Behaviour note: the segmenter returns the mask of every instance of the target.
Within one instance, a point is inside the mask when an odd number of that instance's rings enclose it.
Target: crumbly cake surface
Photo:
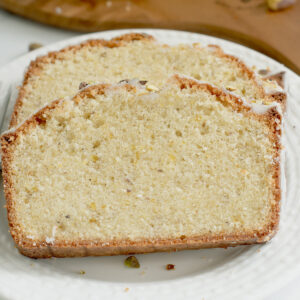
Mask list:
[[[103,255],[160,251],[194,248],[213,247],[264,242],[274,234],[278,223],[280,192],[280,128],[281,116],[273,106],[261,114],[255,112],[238,98],[209,85],[199,83],[190,79],[175,77],[167,85],[157,91],[125,83],[113,86],[105,84],[88,87],[71,99],[57,100],[34,115],[18,128],[2,136],[3,170],[4,184],[7,201],[10,230],[21,253],[33,257]]]
[[[266,94],[263,86],[270,90],[276,89],[276,84],[256,78],[253,72],[246,67],[241,61],[234,57],[226,54],[217,46],[202,47],[197,44],[192,46],[188,45],[168,46],[157,43],[152,36],[140,34],[127,34],[109,41],[99,40],[92,40],[76,46],[72,46],[36,59],[31,64],[25,76],[24,83],[20,90],[10,125],[13,127],[22,122],[35,111],[54,99],[74,95],[77,91],[79,84],[84,81],[90,84],[101,82],[115,83],[123,79],[139,78],[141,80],[147,80],[156,86],[160,87],[166,82],[167,78],[175,73],[187,75],[198,80],[208,81],[222,88],[226,88],[240,96],[246,97],[249,101],[264,102],[276,101],[285,106],[285,94],[280,92]]]

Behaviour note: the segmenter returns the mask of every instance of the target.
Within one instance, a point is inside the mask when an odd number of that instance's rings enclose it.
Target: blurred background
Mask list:
[[[119,28],[142,28],[146,27],[157,28],[167,28],[192,31],[216,36],[240,43],[266,54],[281,62],[296,72],[300,75],[300,2],[295,0],[143,0],[48,0],[0,0],[0,33],[2,48],[1,52],[6,53],[0,57],[1,65],[26,51],[30,43],[36,43],[31,48],[37,47],[41,44],[46,44],[76,35],[80,32],[91,32]]]

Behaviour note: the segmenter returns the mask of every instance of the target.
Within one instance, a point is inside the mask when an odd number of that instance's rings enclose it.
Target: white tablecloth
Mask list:
[[[78,33],[59,29],[36,23],[8,13],[0,9],[0,68],[15,58],[28,52],[28,45],[33,42],[37,42],[45,45],[68,38],[78,35]],[[300,276],[299,276],[278,292],[266,298],[265,300],[300,300]]]

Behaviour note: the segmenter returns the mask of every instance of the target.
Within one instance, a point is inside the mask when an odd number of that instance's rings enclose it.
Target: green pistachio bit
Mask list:
[[[126,258],[124,262],[125,266],[132,268],[140,268],[140,266],[139,262],[135,256],[130,256]]]
[[[28,46],[29,51],[32,51],[39,48],[43,46],[42,44],[38,43],[33,43],[29,44],[29,48]]]

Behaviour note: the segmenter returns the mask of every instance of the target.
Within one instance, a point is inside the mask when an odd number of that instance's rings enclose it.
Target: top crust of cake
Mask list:
[[[273,148],[272,167],[271,172],[272,176],[270,203],[270,213],[267,224],[260,230],[255,229],[246,231],[214,233],[197,236],[183,236],[176,238],[149,239],[108,241],[90,240],[33,240],[24,234],[16,218],[15,203],[15,187],[12,178],[17,170],[11,169],[14,158],[14,152],[22,136],[30,133],[34,128],[43,126],[55,111],[60,111],[69,100],[78,104],[89,99],[94,99],[95,96],[104,94],[108,91],[123,89],[130,93],[139,94],[141,89],[128,83],[112,86],[108,84],[102,84],[88,87],[82,90],[72,99],[62,100],[57,100],[46,106],[23,123],[16,130],[5,133],[1,138],[2,148],[3,177],[10,229],[12,235],[19,249],[23,254],[33,257],[47,257],[56,256],[60,257],[71,256],[104,255],[153,252],[158,251],[169,251],[179,249],[187,249],[209,247],[223,247],[241,244],[261,243],[267,241],[275,234],[279,222],[280,198],[280,157],[281,115],[278,111],[277,106],[271,106],[262,113],[258,113],[249,105],[239,98],[231,94],[205,83],[200,83],[194,80],[177,76],[170,79],[169,84],[177,85],[181,91],[186,91],[192,94],[202,90],[211,95],[216,96],[216,100],[220,102],[223,106],[228,107],[247,118],[254,118],[269,129],[268,136]]]
[[[16,126],[32,113],[45,104],[44,102],[40,107],[36,107],[33,111],[22,113],[24,101],[36,87],[36,82],[38,82],[39,76],[48,64],[54,64],[65,59],[68,54],[73,55],[85,48],[116,48],[125,46],[135,42],[156,43],[154,37],[146,34],[134,33],[130,33],[108,40],[89,40],[78,45],[70,46],[59,51],[51,52],[44,56],[38,57],[36,60],[32,61],[25,74],[23,83],[20,89],[18,97],[15,105],[10,124],[10,128]],[[217,57],[226,61],[231,61],[232,67],[243,74],[243,75],[252,85],[254,97],[248,101],[254,101],[258,100],[265,103],[274,102],[272,101],[279,102],[284,112],[286,104],[286,95],[274,81],[266,81],[261,78],[251,70],[238,58],[227,54],[218,46],[214,45],[209,45],[205,48],[201,48],[198,44],[194,44],[193,47],[197,52],[197,49],[205,49],[212,52]],[[109,82],[116,82],[124,78],[121,71],[120,76],[122,76],[114,81],[111,77]],[[101,82],[106,81],[105,76],[102,78],[98,78],[95,82]],[[230,91],[237,92],[230,86],[224,86]],[[71,94],[65,94],[53,98],[58,98],[68,96]],[[171,46],[163,45],[157,45],[170,49]],[[168,76],[176,73],[176,67]],[[194,77],[193,74],[187,74],[183,73],[183,75]],[[138,78],[147,80],[150,78],[141,78],[139,73]],[[130,75],[130,79],[138,76]],[[84,81],[86,79],[82,77],[80,81]],[[195,79],[203,79],[201,78],[197,78],[197,73]],[[52,99],[46,99],[49,101],[53,100],[52,96]],[[237,93],[239,96],[243,96],[241,94]],[[76,91],[72,91],[74,95]],[[209,79],[204,78],[205,81]],[[94,82],[87,82],[91,84]],[[112,65],[110,68],[114,68]]]

